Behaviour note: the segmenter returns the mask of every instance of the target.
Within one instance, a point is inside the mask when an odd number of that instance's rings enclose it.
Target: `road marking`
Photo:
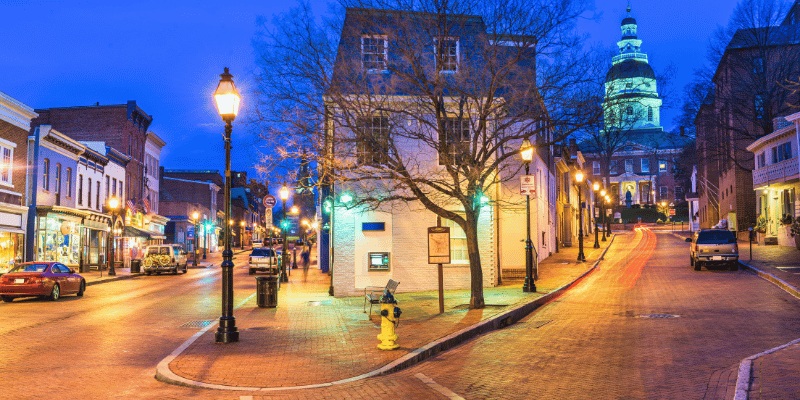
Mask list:
[[[253,400],[253,396],[240,396],[240,400]]]
[[[784,270],[784,271],[787,270],[796,269],[800,269],[800,267],[776,267],[777,269]]]
[[[433,380],[427,376],[421,373],[413,375],[431,388],[452,400],[464,400],[464,399],[448,389],[440,385]]]

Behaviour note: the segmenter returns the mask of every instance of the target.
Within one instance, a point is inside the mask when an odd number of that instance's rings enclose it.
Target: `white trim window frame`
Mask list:
[[[356,153],[357,159],[360,164],[371,165],[376,165],[385,164],[388,160],[388,146],[390,131],[389,120],[388,116],[382,115],[377,115],[369,117],[362,117],[358,119],[356,130]]]
[[[593,175],[596,176],[600,176],[601,173],[600,164],[598,161],[593,161]]]
[[[471,132],[470,121],[466,118],[444,118],[443,123],[444,132],[440,132],[439,143],[439,165],[457,165],[462,163],[464,158],[469,155],[471,140]]]
[[[451,265],[469,265],[469,258],[466,235],[461,226],[451,220],[446,219],[442,219],[442,226],[450,227],[450,246],[451,250],[450,254],[451,260]]]
[[[649,159],[647,158],[641,158],[640,160],[641,172],[644,173],[648,173],[650,172],[649,163]]]
[[[14,147],[7,145],[4,143],[0,143],[0,184],[6,186],[13,187],[13,157]]]
[[[441,38],[434,38],[434,57],[436,69],[439,73],[456,73],[459,71],[460,49],[460,41],[458,37],[445,37]],[[443,50],[446,48],[447,51],[443,51],[440,53],[440,49]],[[441,66],[439,62],[441,57]]]
[[[361,38],[361,58],[362,68],[369,73],[382,73],[387,72],[388,46],[388,39],[386,36],[378,35],[363,35]]]
[[[668,171],[667,170],[667,162],[665,161],[658,161],[658,171],[659,173]]]

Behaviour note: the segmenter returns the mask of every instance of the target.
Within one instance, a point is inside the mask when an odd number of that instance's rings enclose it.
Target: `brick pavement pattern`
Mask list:
[[[403,312],[398,330],[400,348],[391,352],[377,350],[380,317],[374,312],[370,316],[363,314],[363,297],[333,298],[327,295],[329,277],[314,270],[294,270],[289,284],[283,284],[279,292],[278,307],[271,309],[257,308],[254,298],[234,313],[240,333],[240,342],[221,346],[214,343],[213,329],[204,334],[168,365],[170,370],[181,377],[200,382],[245,387],[289,387],[325,383],[353,377],[372,371],[426,344],[557,289],[584,273],[605,248],[591,249],[592,238],[587,238],[587,263],[576,263],[577,248],[567,249],[540,264],[540,278],[537,282],[538,294],[523,294],[520,284],[484,289],[486,308],[479,310],[468,310],[469,290],[446,290],[444,314],[438,316],[438,293],[432,292],[398,293],[396,297]]]
[[[657,234],[645,230],[621,237],[595,272],[557,300],[543,307],[513,326],[476,339],[399,374],[423,373],[466,399],[519,398],[556,399],[646,399],[708,399],[731,398],[730,378],[741,359],[784,343],[800,334],[800,325],[795,323],[800,305],[786,293],[749,273],[713,270],[696,272],[688,265],[685,244],[668,234]]]

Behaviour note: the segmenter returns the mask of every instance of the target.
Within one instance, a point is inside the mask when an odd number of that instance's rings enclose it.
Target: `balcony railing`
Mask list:
[[[800,172],[798,169],[798,157],[794,157],[789,159],[757,169],[753,171],[753,182],[754,188],[763,184],[768,184],[782,181],[789,177],[796,175]]]
[[[622,61],[629,59],[639,59],[644,61],[648,61],[648,57],[646,53],[623,53],[625,54],[620,54],[613,57],[612,62],[615,64]]]

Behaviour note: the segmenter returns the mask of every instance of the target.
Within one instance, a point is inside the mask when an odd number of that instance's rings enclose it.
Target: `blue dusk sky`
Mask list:
[[[154,119],[150,129],[168,143],[162,151],[161,166],[174,169],[224,169],[224,154],[221,134],[224,126],[216,111],[212,96],[224,66],[229,67],[242,96],[245,113],[255,68],[251,39],[255,36],[257,16],[271,17],[296,5],[293,1],[269,1],[144,0],[133,2],[113,2],[105,0],[68,0],[62,1],[0,0],[0,13],[3,17],[3,39],[0,45],[0,91],[34,108],[77,106],[99,104],[122,104],[132,99]],[[639,37],[656,73],[671,63],[678,69],[672,84],[673,94],[679,96],[692,74],[704,62],[707,40],[717,25],[725,25],[737,1],[733,0],[632,0],[633,13],[639,24]],[[579,22],[578,30],[591,36],[588,42],[611,50],[620,37],[619,24],[625,14],[626,0],[595,0],[595,10],[602,15],[598,21],[586,19]],[[249,177],[257,178],[253,165],[258,161],[258,148],[271,145],[259,142],[241,126],[234,125],[232,170],[248,170]],[[662,125],[672,131],[677,110],[662,110]],[[325,12],[326,5],[319,1],[315,6],[317,13]]]

